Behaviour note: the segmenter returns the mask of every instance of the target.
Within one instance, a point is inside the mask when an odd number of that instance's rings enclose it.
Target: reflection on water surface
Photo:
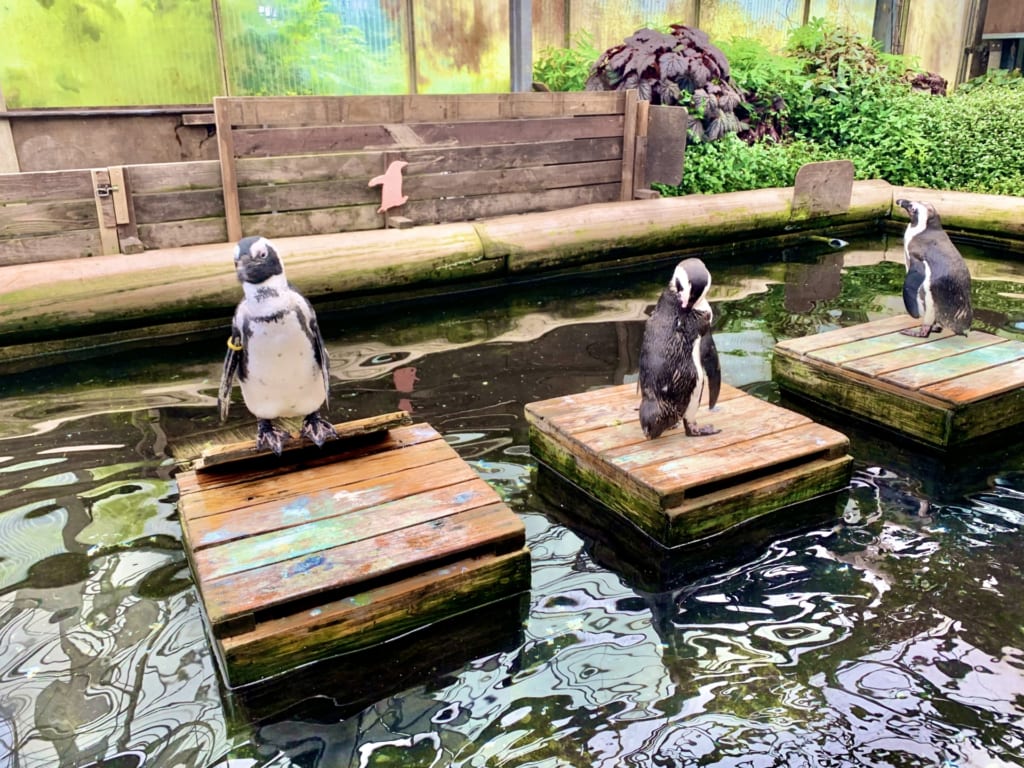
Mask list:
[[[661,582],[616,552],[616,542],[565,524],[572,511],[540,491],[521,412],[525,402],[632,380],[645,316],[669,271],[664,266],[630,276],[590,275],[435,305],[388,306],[369,319],[322,316],[333,361],[332,416],[338,421],[404,408],[438,428],[525,520],[533,559],[533,588],[523,606],[455,621],[440,641],[406,637],[359,661],[358,676],[342,659],[306,675],[305,682],[249,695],[222,694],[180,540],[171,446],[199,445],[218,430],[213,402],[224,340],[150,350],[5,377],[0,420],[0,766],[556,766],[963,766],[1024,764],[1024,449],[1011,437],[961,456],[930,455],[847,423],[857,464],[839,517],[746,548],[707,550]],[[713,265],[716,335],[726,381],[768,398],[779,397],[770,381],[770,348],[777,339],[900,313],[901,255],[856,242],[846,251]],[[1024,269],[971,251],[977,321],[985,330],[1019,338],[1024,321]],[[250,433],[253,420],[234,408],[231,427]]]

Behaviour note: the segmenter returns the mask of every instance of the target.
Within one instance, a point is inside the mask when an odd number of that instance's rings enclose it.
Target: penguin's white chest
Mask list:
[[[313,343],[307,335],[296,312],[291,310],[274,319],[251,322],[249,326],[251,334],[245,341],[247,349],[247,366],[245,379],[240,382],[244,401],[250,412],[259,419],[271,419],[281,417],[304,416],[317,411],[327,398],[322,371],[314,355]]]

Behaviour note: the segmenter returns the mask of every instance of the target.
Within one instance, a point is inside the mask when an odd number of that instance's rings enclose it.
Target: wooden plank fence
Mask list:
[[[680,107],[649,107],[632,92],[578,92],[392,96],[218,98],[213,101],[220,160],[135,165],[29,174],[0,174],[0,265],[238,240],[244,233],[282,237],[467,220],[516,213],[543,211],[644,196],[651,181],[680,182],[686,114]],[[382,188],[368,183],[397,160],[405,161],[401,190],[408,200],[398,208],[380,213]],[[655,158],[659,167],[647,169],[646,158]]]

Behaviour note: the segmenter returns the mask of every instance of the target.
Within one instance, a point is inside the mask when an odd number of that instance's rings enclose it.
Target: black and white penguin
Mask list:
[[[896,203],[907,211],[910,221],[904,235],[904,247],[907,272],[903,288],[904,305],[910,315],[921,320],[921,327],[902,330],[903,335],[926,338],[931,332],[948,328],[957,334],[966,336],[973,319],[971,300],[971,278],[963,258],[942,227],[940,218],[932,204],[897,198]]]
[[[279,455],[290,436],[288,431],[271,423],[275,418],[304,416],[300,434],[320,446],[336,434],[332,425],[318,413],[328,400],[329,382],[328,358],[313,309],[305,297],[287,282],[281,260],[272,244],[264,237],[252,236],[241,239],[234,251],[235,270],[245,295],[234,313],[218,398],[221,421],[227,418],[232,386],[237,374],[247,409],[258,419],[256,450],[271,450]]]
[[[662,293],[645,326],[639,363],[639,387],[641,392],[640,421],[645,437],[655,439],[682,419],[686,434],[691,436],[716,434],[719,430],[710,425],[698,426],[694,418],[706,385],[709,396],[709,408],[713,408],[719,396],[721,377],[717,351],[711,332],[713,313],[707,298],[712,278],[703,262],[696,258],[688,258],[678,264],[667,287]]]

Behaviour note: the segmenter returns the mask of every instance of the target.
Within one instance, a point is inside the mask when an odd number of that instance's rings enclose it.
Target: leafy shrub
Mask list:
[[[741,106],[746,127],[738,135],[750,144],[765,137],[778,141],[790,135],[788,115],[794,107],[798,108],[806,99],[803,88],[806,79],[802,73],[802,64],[795,59],[772,52],[760,41],[749,38],[736,38],[720,46],[731,64],[731,81],[745,94]]]
[[[682,105],[690,108],[689,132],[695,140],[713,140],[746,127],[737,115],[742,99],[741,93],[730,81],[729,63],[722,51],[711,43],[704,31],[674,23],[669,34],[646,28],[637,31],[622,43],[607,50],[597,60],[586,83],[586,90],[616,90],[637,89],[639,97],[654,104]]]
[[[801,141],[782,143],[766,140],[749,145],[736,135],[729,135],[716,142],[703,142],[690,145],[687,149],[682,183],[677,187],[657,186],[663,195],[670,196],[698,193],[718,193],[781,186],[791,186],[800,167],[806,163],[833,158],[811,142]]]
[[[582,30],[574,36],[571,48],[561,48],[549,47],[542,50],[533,68],[533,80],[552,91],[580,91],[584,89],[592,67],[601,53],[594,45],[590,34]]]

